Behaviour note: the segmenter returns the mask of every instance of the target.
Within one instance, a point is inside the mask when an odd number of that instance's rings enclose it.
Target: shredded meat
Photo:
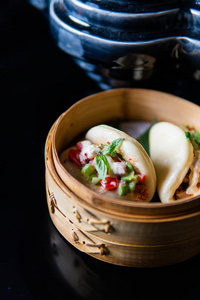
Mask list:
[[[187,195],[193,195],[197,193],[198,193],[199,190],[198,185],[199,187],[200,167],[200,149],[198,152],[197,150],[191,167],[191,171],[189,177],[189,186],[186,191]]]
[[[185,177],[182,183],[176,191],[174,197],[176,199],[182,199],[187,197],[190,195],[194,195],[198,193],[200,188],[200,151],[196,151],[194,159],[189,171]]]

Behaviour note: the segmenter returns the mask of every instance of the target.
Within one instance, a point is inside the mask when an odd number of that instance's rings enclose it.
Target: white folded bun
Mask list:
[[[157,189],[161,202],[165,203],[170,202],[175,200],[174,197],[175,192],[183,181],[192,163],[194,158],[193,151],[193,147],[190,141],[186,137],[184,131],[179,127],[168,122],[159,122],[152,126],[149,136],[150,150],[150,156],[152,160],[155,167],[157,178]]]
[[[136,140],[125,133],[119,130],[109,126],[105,125],[99,125],[92,128],[88,131],[85,138],[89,140],[93,143],[98,145],[101,144],[106,144],[107,142],[111,142],[119,138],[123,138],[125,139],[122,143],[120,147],[120,152],[125,160],[130,162],[137,171],[142,174],[145,174],[145,184],[148,189],[148,197],[147,201],[150,201],[153,197],[156,187],[156,176],[154,167],[152,162],[150,158],[140,143]]]

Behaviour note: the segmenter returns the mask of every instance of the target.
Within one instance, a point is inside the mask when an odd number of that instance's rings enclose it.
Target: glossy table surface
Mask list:
[[[46,136],[51,126],[58,116],[76,101],[88,95],[100,91],[97,86],[72,60],[69,56],[56,47],[50,35],[48,19],[26,1],[12,1],[0,17],[3,41],[0,59],[1,93],[1,136],[3,140],[1,146],[1,218],[0,277],[0,299],[32,299],[71,299],[118,299],[132,295],[132,299],[143,299],[147,297],[157,299],[167,299],[172,297],[178,299],[198,299],[200,295],[200,283],[198,275],[200,271],[200,255],[180,264],[157,269],[141,269],[112,266],[92,259],[76,250],[63,239],[54,227],[49,217],[47,209],[45,191],[44,148]],[[153,81],[138,82],[135,86],[166,91],[200,104],[200,81],[195,80],[184,74],[177,76],[176,72],[170,75],[166,73],[165,80],[156,77]]]

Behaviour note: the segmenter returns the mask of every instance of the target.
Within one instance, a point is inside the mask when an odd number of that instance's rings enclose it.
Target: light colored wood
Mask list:
[[[67,173],[60,163],[58,156],[61,151],[80,134],[94,125],[116,119],[141,119],[151,121],[156,118],[160,120],[165,120],[178,124],[176,125],[188,124],[200,131],[200,108],[192,103],[170,95],[154,91],[131,89],[121,89],[101,93],[89,97],[75,104],[56,121],[48,135],[45,149],[46,181],[47,197],[50,215],[55,226],[67,240],[80,250],[102,260],[116,264],[140,267],[148,267],[172,264],[186,259],[200,252],[200,198],[183,200],[168,204],[158,203],[139,203],[110,199],[101,196],[88,189]],[[179,251],[183,246],[185,251]]]

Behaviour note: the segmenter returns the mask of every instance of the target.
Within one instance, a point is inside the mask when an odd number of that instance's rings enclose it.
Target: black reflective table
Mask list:
[[[77,251],[61,237],[50,220],[47,209],[45,191],[44,146],[47,134],[51,126],[58,116],[76,101],[100,90],[94,82],[86,76],[82,69],[77,66],[68,55],[60,50],[54,43],[50,35],[48,21],[43,14],[25,1],[15,1],[11,0],[9,6],[4,7],[0,19],[2,32],[0,64],[1,102],[1,210],[0,226],[1,234],[0,261],[0,299],[6,300],[11,299],[54,299],[58,300],[69,299],[126,299],[131,295],[132,299],[143,299],[147,297],[157,299],[167,299],[172,296],[177,299],[198,299],[200,295],[200,283],[198,274],[200,270],[200,255],[177,265],[156,269],[141,269],[112,266],[93,259]],[[165,69],[162,76],[149,81],[136,82],[136,87],[151,88],[171,93],[200,104],[200,82],[179,72],[170,74]]]

